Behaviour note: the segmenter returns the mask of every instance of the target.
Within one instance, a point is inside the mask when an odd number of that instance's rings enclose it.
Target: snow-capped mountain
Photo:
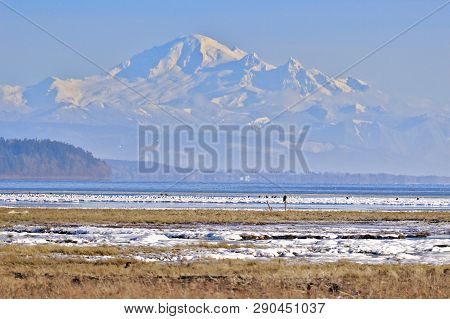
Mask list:
[[[0,136],[49,138],[66,141],[84,147],[105,158],[136,159],[137,124],[159,124],[180,122],[191,124],[264,124],[274,119],[275,124],[312,124],[312,129],[304,148],[312,169],[324,171],[376,172],[450,175],[450,165],[447,160],[450,156],[450,117],[442,114],[411,114],[401,110],[384,94],[364,81],[352,77],[334,78],[316,69],[307,69],[297,60],[291,57],[285,64],[275,66],[259,58],[257,54],[230,47],[203,35],[193,35],[180,38],[144,51],[111,68],[108,74],[98,74],[79,79],[63,79],[51,77],[29,87],[0,85]],[[278,117],[282,111],[301,99],[300,103]]]

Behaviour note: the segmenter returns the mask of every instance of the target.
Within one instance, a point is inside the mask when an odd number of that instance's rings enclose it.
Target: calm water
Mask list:
[[[276,194],[334,195],[389,196],[417,196],[450,197],[450,185],[319,185],[289,184],[239,183],[202,183],[186,182],[180,183],[158,182],[43,182],[21,181],[2,181],[0,184],[0,193],[21,192],[38,192],[96,194],[138,194],[142,193],[157,194],[161,193],[176,194]]]
[[[90,208],[201,208],[262,209],[272,208],[283,210],[284,206],[280,195],[288,194],[290,209],[345,210],[450,210],[450,185],[321,185],[283,184],[279,185],[258,183],[214,183],[122,182],[54,182],[8,181],[0,183],[0,206],[19,207],[67,207]],[[307,200],[298,200],[299,197]],[[221,197],[227,197],[224,201]]]

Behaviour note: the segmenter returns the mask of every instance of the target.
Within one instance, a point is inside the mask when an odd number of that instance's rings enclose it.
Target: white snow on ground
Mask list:
[[[226,196],[222,195],[167,195],[145,194],[125,194],[115,195],[91,194],[19,193],[4,193],[0,195],[0,203],[43,203],[41,204],[49,203],[187,203],[210,204],[258,204],[262,205],[273,204],[283,204],[282,196],[268,195],[269,196],[255,195],[251,196],[239,195]],[[319,206],[336,205],[347,207],[356,206],[378,206],[397,207],[450,208],[450,197],[405,197],[383,196],[378,197],[372,196],[335,196],[319,195],[315,196],[309,195],[290,195],[288,198],[288,205],[315,205]]]
[[[450,264],[450,223],[401,222],[343,223],[315,222],[309,223],[275,224],[265,225],[216,225],[206,224],[164,225],[141,228],[135,227],[111,227],[77,226],[52,227],[36,226],[17,226],[0,229],[0,244],[57,244],[86,246],[107,245],[128,246],[171,247],[178,245],[190,245],[183,249],[172,252],[142,253],[129,256],[140,260],[171,262],[194,260],[209,258],[224,259],[228,258],[241,259],[265,259],[280,258],[292,260],[319,262],[330,262],[344,259],[361,263],[421,263]],[[195,248],[190,244],[212,243],[227,243],[234,245],[230,248]]]

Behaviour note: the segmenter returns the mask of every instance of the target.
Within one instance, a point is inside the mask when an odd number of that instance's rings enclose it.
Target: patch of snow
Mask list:
[[[25,100],[23,96],[23,91],[24,91],[23,87],[17,86],[5,85],[1,86],[0,84],[0,102],[2,101],[7,104],[15,106],[22,106],[25,104]],[[1,102],[0,105],[1,107]]]
[[[57,92],[55,100],[58,103],[68,103],[76,106],[81,105],[81,100],[83,97],[82,89],[81,87],[83,84],[83,80],[77,79],[62,80],[56,77],[54,81],[50,87],[50,89],[56,89]]]
[[[152,253],[137,253],[128,257],[144,261],[174,262],[200,260],[205,258],[226,259],[274,259],[307,260],[313,262],[329,262],[344,259],[360,263],[421,263],[448,264],[450,260],[450,223],[431,224],[423,222],[396,221],[398,222],[306,222],[283,224],[251,225],[234,224],[224,225],[199,224],[193,225],[186,224],[139,228],[127,227],[98,227],[94,226],[68,227],[15,226],[0,228],[0,244],[62,244],[70,246],[97,246],[106,245],[129,246],[144,246],[168,248],[176,246],[185,248]],[[220,243],[233,244],[230,248],[218,247],[213,246]],[[208,243],[207,247],[194,245]],[[416,234],[428,234],[425,238]]]
[[[248,124],[251,125],[260,126],[265,124],[271,121],[270,120],[268,117],[261,117],[259,118],[258,118]]]

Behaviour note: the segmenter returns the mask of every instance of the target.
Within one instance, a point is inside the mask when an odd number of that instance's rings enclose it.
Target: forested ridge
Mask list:
[[[111,171],[109,167],[105,162],[94,157],[92,153],[86,151],[81,148],[64,143],[48,140],[24,139],[26,140],[0,138],[0,179],[12,179],[65,180],[106,180],[110,179]]]

